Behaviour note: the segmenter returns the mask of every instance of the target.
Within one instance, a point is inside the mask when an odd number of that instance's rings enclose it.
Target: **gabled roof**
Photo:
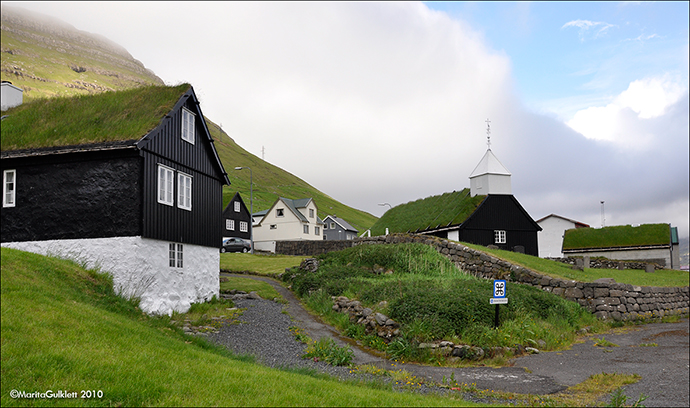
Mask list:
[[[279,197],[273,205],[267,210],[253,213],[253,216],[264,216],[271,210],[280,202],[283,202],[288,209],[302,222],[308,223],[309,221],[304,214],[303,214],[297,209],[302,208],[306,208],[312,200],[312,198],[296,199],[295,200],[282,197]],[[316,214],[316,224],[323,224],[323,221]],[[259,223],[260,225],[263,221],[263,218]],[[314,207],[316,204],[314,201]]]
[[[507,169],[496,157],[491,150],[492,149],[487,149],[486,153],[482,158],[469,177],[472,178],[482,175],[487,174],[491,174],[506,175],[510,176],[511,174]]]
[[[552,217],[557,218],[564,219],[562,220],[568,221],[576,225],[576,228],[586,228],[590,227],[590,225],[571,219],[558,215],[554,214],[550,214],[550,215],[543,217],[535,222],[539,223],[547,219]]]
[[[381,235],[385,233],[385,228],[389,228],[389,233],[406,232],[416,232],[462,224],[474,212],[487,196],[479,195],[471,197],[469,188],[463,190],[425,198],[399,205],[390,209],[372,226],[371,231],[373,235]]]
[[[668,245],[671,241],[671,230],[669,224],[646,224],[635,227],[629,225],[598,228],[584,228],[570,229],[565,231],[563,243],[563,250],[576,250],[580,249],[640,247],[649,246]]]
[[[147,136],[156,130],[170,112],[179,109],[189,97],[193,102],[211,150],[211,159],[223,177],[226,184],[231,184],[220,160],[200,109],[198,100],[191,85],[183,84],[174,87],[164,86],[148,86],[119,91],[106,92],[65,98],[61,97],[36,100],[8,110],[2,122],[0,147],[2,158],[45,155],[76,152],[95,151],[134,148],[143,148],[148,141]]]
[[[231,207],[235,201],[239,201],[242,209],[243,208],[248,214],[249,212],[239,192],[236,192],[230,201],[225,208],[223,212],[224,214],[229,211],[233,211],[234,213],[234,208]]]
[[[359,231],[356,229],[346,221],[344,219],[334,216],[328,215],[324,220],[324,224],[325,222],[326,224],[329,219],[338,224],[345,230],[347,231],[351,231],[356,233]]]

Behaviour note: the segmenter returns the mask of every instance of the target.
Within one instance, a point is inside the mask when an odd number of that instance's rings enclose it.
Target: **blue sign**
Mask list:
[[[507,294],[506,280],[494,280],[494,286],[493,297],[496,298],[504,298],[508,295]]]

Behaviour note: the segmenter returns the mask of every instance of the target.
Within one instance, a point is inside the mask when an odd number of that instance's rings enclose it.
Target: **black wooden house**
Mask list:
[[[192,303],[217,295],[218,249],[221,245],[222,185],[229,185],[229,180],[216,151],[193,88],[185,84],[174,87],[151,87],[72,98],[62,98],[21,106],[7,112],[2,122],[2,149],[0,160],[3,173],[3,205],[1,219],[1,238],[3,245],[46,254],[65,254],[76,253],[113,274],[116,287],[122,292],[142,296],[141,309],[154,313],[170,313],[174,310],[183,311]],[[43,118],[42,123],[29,124],[26,118],[32,115]],[[95,113],[93,106],[102,107]]]
[[[373,236],[387,233],[406,232],[433,235],[443,238],[485,246],[492,245],[502,249],[538,256],[538,233],[542,229],[532,218],[511,193],[510,173],[488,148],[486,153],[470,177],[471,188],[409,202],[392,208],[383,215],[371,229]]]
[[[252,218],[249,210],[238,192],[237,191],[222,213],[222,219],[223,239],[232,237],[241,238],[247,240],[251,239]]]

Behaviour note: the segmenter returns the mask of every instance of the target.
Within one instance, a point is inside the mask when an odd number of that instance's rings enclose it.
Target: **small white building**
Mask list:
[[[562,247],[565,230],[577,228],[587,228],[591,226],[581,222],[570,219],[555,214],[551,214],[536,221],[542,229],[538,234],[539,257],[544,258],[559,258],[563,257]]]
[[[4,111],[9,109],[13,107],[21,105],[23,102],[23,91],[21,88],[14,86],[11,82],[7,81],[2,81],[0,88],[0,100],[1,110]]]
[[[254,223],[253,233],[255,249],[261,251],[275,252],[276,241],[302,240],[323,240],[323,222],[318,216],[318,208],[313,199],[307,198],[294,200],[280,197],[269,209],[253,215]]]

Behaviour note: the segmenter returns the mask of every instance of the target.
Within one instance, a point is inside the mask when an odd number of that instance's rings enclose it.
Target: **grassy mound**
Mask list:
[[[320,267],[315,273],[294,268],[282,276],[298,295],[306,299],[309,305],[347,333],[362,340],[367,344],[396,356],[410,359],[425,360],[417,351],[419,343],[436,340],[448,340],[483,347],[512,346],[517,344],[552,349],[564,348],[574,340],[576,331],[586,325],[596,325],[597,321],[592,315],[575,303],[532,287],[509,283],[507,290],[509,303],[500,307],[500,329],[494,329],[495,307],[488,302],[493,293],[493,281],[475,278],[460,271],[446,258],[429,246],[421,244],[399,244],[395,245],[363,245],[320,256]],[[331,310],[331,296],[345,296],[359,300],[367,307],[380,311],[401,324],[401,337],[389,344],[365,336],[362,330]]]
[[[185,335],[165,317],[149,317],[136,308],[135,304],[114,295],[111,280],[106,276],[82,268],[73,262],[2,248],[1,290],[2,316],[1,337],[2,351],[1,378],[1,406],[246,406],[340,406],[344,401],[353,406],[389,406],[394,405],[433,406],[466,405],[464,401],[438,397],[395,392],[382,386],[376,389],[298,373],[266,368],[239,358],[197,337]],[[12,398],[11,390],[42,393],[63,391],[77,394],[76,398]],[[102,397],[83,398],[82,390],[102,391]]]

